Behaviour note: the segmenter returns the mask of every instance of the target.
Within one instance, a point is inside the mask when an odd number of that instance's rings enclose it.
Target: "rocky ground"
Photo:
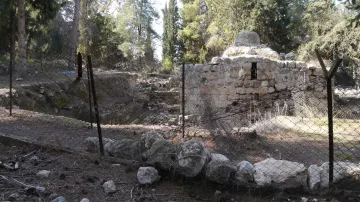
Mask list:
[[[152,185],[144,186],[140,186],[136,178],[137,168],[106,159],[101,160],[96,157],[83,153],[70,153],[36,145],[20,143],[15,141],[10,141],[5,144],[0,143],[0,160],[9,165],[18,164],[19,168],[15,170],[7,169],[0,165],[0,201],[51,201],[64,202],[63,197],[68,201],[97,201],[101,202],[122,201],[220,201],[322,201],[359,201],[353,194],[347,194],[341,193],[341,197],[328,196],[324,195],[310,195],[306,193],[292,193],[278,192],[273,190],[261,189],[252,190],[239,187],[231,187],[212,183],[200,178],[191,180],[162,173],[162,179],[158,182]],[[107,181],[113,181],[115,186],[114,190],[107,193],[104,187]],[[28,186],[35,186],[42,187],[43,190],[33,188]],[[26,187],[18,183],[26,184]]]

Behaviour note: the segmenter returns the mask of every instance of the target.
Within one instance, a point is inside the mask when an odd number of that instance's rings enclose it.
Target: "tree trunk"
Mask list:
[[[75,6],[74,11],[74,15],[72,25],[72,29],[69,42],[70,42],[69,47],[69,54],[68,59],[69,57],[68,64],[68,69],[71,70],[75,70],[75,59],[76,51],[78,40],[79,19],[80,9],[80,0],[74,0]]]
[[[27,76],[26,57],[26,41],[25,22],[25,4],[24,0],[18,0],[18,52],[19,62],[17,68],[17,75],[21,77],[25,77]]]

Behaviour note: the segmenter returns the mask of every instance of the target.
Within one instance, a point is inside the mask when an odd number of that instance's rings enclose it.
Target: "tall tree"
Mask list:
[[[200,0],[182,0],[183,6],[180,12],[182,19],[183,26],[179,33],[180,39],[184,46],[184,61],[196,63],[199,62],[204,62],[210,58],[207,51],[206,43],[209,38],[209,36],[206,30],[210,22],[206,14],[208,12],[201,9],[200,5],[206,1]]]
[[[178,9],[177,1],[175,0],[170,0],[169,3],[169,8],[165,7],[164,16],[164,23],[163,46],[164,49],[163,54],[163,67],[166,69],[172,69],[174,65],[174,63],[178,62],[182,56],[180,40],[179,39],[178,32],[180,28],[180,17]]]
[[[74,0],[74,5],[75,3],[74,9],[74,13],[72,23],[72,30],[70,35],[70,39],[68,61],[68,69],[71,70],[75,69],[75,60],[76,50],[78,42],[78,38],[79,34],[78,33],[79,25],[80,7],[80,0]]]
[[[27,61],[26,54],[26,39],[25,20],[25,1],[23,0],[18,0],[18,53],[19,61],[17,66],[17,70],[18,76],[25,77],[26,77],[27,71],[26,65]]]
[[[149,0],[126,0],[121,6],[119,13],[117,17],[116,22],[115,32],[122,37],[122,42],[119,46],[119,49],[123,52],[125,56],[131,64],[129,66],[137,67],[137,70],[142,70],[150,65],[155,61],[152,40],[159,37],[155,30],[154,30],[152,26],[152,22],[158,18],[158,13],[155,11],[154,6]],[[145,56],[148,59],[144,60]]]

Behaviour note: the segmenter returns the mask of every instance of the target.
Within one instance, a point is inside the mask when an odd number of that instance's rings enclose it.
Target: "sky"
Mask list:
[[[156,21],[153,24],[154,29],[159,35],[161,37],[163,33],[163,16],[161,10],[164,8],[167,1],[168,0],[154,0],[155,2],[154,4],[157,11],[158,11],[160,18]],[[162,57],[162,52],[161,39],[155,41],[155,54],[158,59],[161,59]]]

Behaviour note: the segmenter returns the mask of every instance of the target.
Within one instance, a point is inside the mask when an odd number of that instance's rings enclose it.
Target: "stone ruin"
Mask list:
[[[214,57],[210,63],[202,64],[189,64],[185,66],[185,113],[188,115],[194,115],[194,120],[199,121],[213,120],[219,117],[228,117],[222,120],[227,119],[243,125],[256,121],[266,116],[277,115],[291,115],[302,116],[304,108],[307,106],[316,107],[320,112],[326,110],[326,81],[323,75],[321,68],[317,68],[313,65],[308,65],[304,62],[291,60],[280,60],[280,55],[275,51],[265,45],[260,44],[260,39],[257,33],[250,31],[244,31],[239,33],[235,41],[234,45],[228,48],[221,57]]]

